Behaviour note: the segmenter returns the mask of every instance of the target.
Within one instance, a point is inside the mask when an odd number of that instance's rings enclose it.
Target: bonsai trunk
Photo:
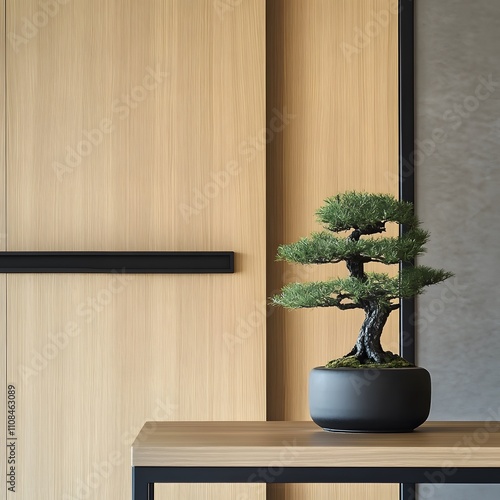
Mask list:
[[[382,363],[390,361],[395,356],[390,352],[386,352],[382,349],[380,338],[384,327],[391,310],[389,307],[381,305],[372,301],[368,301],[362,305],[366,315],[356,343],[352,350],[346,356],[355,356],[362,362],[370,361],[368,362]]]
[[[382,305],[378,302],[373,300],[365,300],[360,303],[366,315],[355,345],[351,351],[346,356],[354,356],[361,362],[367,362],[382,363],[391,361],[395,356],[392,352],[382,350],[380,339],[384,327],[391,310],[390,306]],[[364,270],[364,259],[347,259],[346,264],[352,278],[362,281],[366,281],[366,276]],[[362,233],[358,228],[349,235],[347,239],[351,241],[358,241]],[[376,227],[370,232],[364,234],[372,234],[375,232],[381,232],[380,228]]]

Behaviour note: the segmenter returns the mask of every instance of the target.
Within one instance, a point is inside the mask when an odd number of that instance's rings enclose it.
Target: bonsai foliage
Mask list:
[[[430,234],[421,229],[411,203],[399,201],[389,195],[348,192],[328,198],[317,212],[317,220],[324,225],[325,231],[315,233],[295,243],[279,246],[277,259],[302,264],[327,264],[345,262],[350,275],[346,278],[337,278],[327,281],[304,283],[293,283],[285,286],[280,293],[272,298],[272,304],[290,308],[335,307],[343,310],[362,309],[365,313],[365,318],[354,347],[340,364],[346,366],[351,360],[358,364],[390,364],[401,358],[382,348],[380,340],[383,328],[391,312],[399,308],[400,299],[414,296],[421,293],[425,287],[442,281],[451,276],[448,272],[423,266],[413,266],[413,259],[425,251],[424,246]],[[408,264],[394,277],[384,273],[365,272],[365,264],[376,262],[392,266],[402,262]],[[372,237],[378,233],[384,233],[389,222],[404,225],[406,230],[401,237]],[[338,366],[340,360],[335,360],[326,366]],[[346,232],[342,237],[336,235]]]

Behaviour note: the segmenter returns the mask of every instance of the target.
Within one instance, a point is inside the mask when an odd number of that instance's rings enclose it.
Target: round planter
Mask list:
[[[311,418],[319,426],[328,431],[361,432],[409,432],[425,422],[429,414],[431,395],[431,381],[429,371],[419,367],[397,368],[369,368],[365,369],[316,367],[311,371],[309,381],[309,403]]]

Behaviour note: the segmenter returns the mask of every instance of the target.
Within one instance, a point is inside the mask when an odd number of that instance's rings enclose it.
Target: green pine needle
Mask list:
[[[352,192],[348,192],[325,199],[326,204],[317,211],[318,221],[331,231],[336,232],[354,229],[365,231],[375,227],[380,223],[393,222],[413,227],[419,223],[413,213],[413,204],[406,202],[400,201],[389,195]]]
[[[271,302],[275,305],[293,309],[298,308],[329,307],[337,307],[343,309],[361,308],[364,301],[376,302],[387,307],[393,305],[395,300],[402,298],[408,298],[421,293],[426,286],[437,283],[451,276],[451,273],[441,270],[432,269],[425,266],[417,266],[403,269],[397,276],[393,277],[383,273],[367,273],[364,281],[352,277],[344,278],[338,278],[328,281],[324,281],[304,283],[294,283],[286,285],[279,294],[272,297]]]
[[[393,309],[397,308],[399,300],[420,294],[426,286],[441,282],[453,275],[443,270],[411,265],[415,257],[425,252],[424,246],[429,237],[428,232],[421,229],[420,224],[414,213],[412,204],[400,201],[389,195],[352,192],[347,192],[326,199],[324,206],[317,211],[318,219],[329,231],[317,232],[294,243],[279,246],[277,259],[302,264],[322,264],[346,261],[352,273],[350,277],[310,283],[293,283],[285,286],[281,293],[271,298],[272,304],[288,308],[336,307],[343,309],[363,308],[370,303]],[[378,262],[390,265],[402,262],[409,264],[395,276],[382,273],[364,273],[364,263]],[[375,238],[370,235],[384,232],[387,221],[406,225],[406,231],[402,237]],[[342,238],[331,233],[353,230],[348,237]]]
[[[354,258],[361,259],[365,262],[373,261],[388,264],[395,264],[400,261],[408,262],[426,251],[423,245],[428,241],[428,232],[415,227],[400,238],[361,239],[356,241],[338,237],[326,232],[314,233],[308,238],[302,238],[298,242],[278,247],[278,260],[304,264],[312,264],[333,263]]]

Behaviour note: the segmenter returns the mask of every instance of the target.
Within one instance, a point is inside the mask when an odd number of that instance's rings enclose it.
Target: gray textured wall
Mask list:
[[[415,174],[417,213],[431,234],[427,255],[420,259],[420,263],[446,268],[457,275],[446,283],[432,287],[418,299],[417,334],[418,363],[430,370],[433,381],[433,396],[430,420],[500,420],[500,102],[500,0],[416,0],[416,114],[417,158]],[[469,500],[480,495],[482,500],[499,500],[500,486],[436,486],[420,487],[419,499],[438,499]]]

